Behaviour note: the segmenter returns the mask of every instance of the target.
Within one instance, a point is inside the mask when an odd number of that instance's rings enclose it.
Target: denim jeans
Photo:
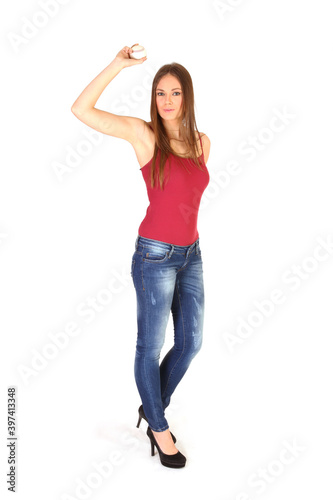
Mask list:
[[[202,346],[204,311],[204,289],[202,259],[199,238],[191,245],[181,246],[143,237],[138,235],[135,242],[135,250],[132,257],[131,274],[136,292],[137,302],[137,337],[134,368],[135,380],[149,425],[153,431],[160,432],[169,428],[165,415],[165,410],[170,403],[171,396],[186,372],[191,362]],[[159,365],[160,353],[165,341],[166,329],[171,311],[173,316],[174,336],[174,344]]]

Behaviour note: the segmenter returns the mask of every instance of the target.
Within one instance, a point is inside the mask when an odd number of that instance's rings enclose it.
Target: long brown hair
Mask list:
[[[151,117],[151,125],[155,135],[155,146],[150,175],[151,187],[153,188],[158,178],[161,189],[164,189],[165,172],[164,174],[166,161],[171,153],[176,156],[176,161],[184,166],[180,156],[176,155],[171,146],[164,126],[161,117],[158,112],[156,102],[156,90],[160,80],[166,75],[171,74],[179,80],[183,94],[183,117],[180,129],[181,135],[187,150],[191,153],[188,156],[200,170],[205,170],[201,167],[200,156],[200,151],[198,145],[198,141],[195,134],[195,129],[199,135],[196,122],[194,108],[194,95],[192,79],[190,74],[185,67],[177,63],[173,63],[162,66],[157,72],[154,78],[152,86],[151,103],[150,113]],[[159,149],[160,151],[160,162],[156,165],[156,161]]]

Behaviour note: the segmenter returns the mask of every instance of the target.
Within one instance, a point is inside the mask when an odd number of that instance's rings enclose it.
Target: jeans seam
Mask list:
[[[183,327],[183,338],[184,340],[183,345],[183,349],[180,355],[176,361],[171,371],[170,372],[167,382],[162,395],[162,400],[164,396],[168,387],[171,376],[172,376],[175,369],[175,368],[179,362],[183,355],[185,350],[186,338],[184,324],[183,318],[183,314],[180,297],[179,295],[178,286],[177,282],[176,281],[176,286],[177,294],[179,301],[180,308],[181,312],[182,323]]]
[[[143,269],[143,254],[142,252],[141,261],[141,274],[142,288],[144,292],[145,290],[144,284]]]
[[[143,366],[144,366],[145,379],[147,384],[148,392],[148,394],[152,394],[152,387],[150,383],[149,378],[147,375],[146,366],[146,354],[144,354]],[[160,432],[169,428],[168,424],[164,427],[161,428],[163,429],[156,430],[152,427],[151,427],[150,422],[149,424],[150,428],[156,432]],[[147,340],[147,331],[145,328],[145,336],[144,341],[146,344]],[[147,301],[148,299],[146,294],[145,293],[145,298],[146,304],[147,306]],[[149,308],[145,307],[146,315],[148,309]],[[145,321],[146,329],[148,323],[149,322]]]

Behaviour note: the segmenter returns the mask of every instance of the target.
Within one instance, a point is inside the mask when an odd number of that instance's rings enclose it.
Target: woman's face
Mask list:
[[[161,78],[157,85],[156,92],[156,103],[158,111],[163,120],[175,120],[182,119],[182,110],[183,96],[182,92],[181,85],[178,79],[172,75],[168,74]],[[165,111],[171,109],[174,111]]]

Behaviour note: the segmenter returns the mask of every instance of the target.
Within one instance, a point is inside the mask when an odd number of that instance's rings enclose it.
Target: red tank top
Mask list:
[[[203,170],[199,170],[192,159],[182,157],[182,161],[186,163],[186,168],[180,164],[176,162],[177,157],[170,152],[170,157],[166,161],[164,190],[160,189],[158,182],[154,189],[150,186],[150,170],[152,166],[152,158],[141,170],[146,185],[149,203],[145,217],[140,224],[138,232],[139,236],[157,240],[177,245],[186,246],[190,245],[198,239],[197,220],[201,197],[210,180],[209,173],[204,161],[203,152],[199,159]],[[160,150],[158,150],[156,162],[160,160]],[[200,136],[201,148],[202,143]]]

